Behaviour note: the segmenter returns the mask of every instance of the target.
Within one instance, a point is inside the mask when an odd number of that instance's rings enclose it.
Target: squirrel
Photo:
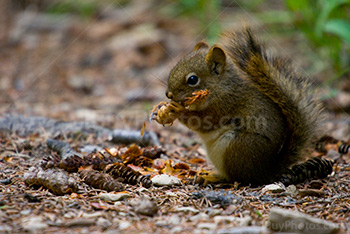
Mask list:
[[[192,52],[179,61],[171,71],[168,80],[166,95],[171,101],[161,103],[154,107],[151,118],[162,124],[170,124],[177,119],[186,126],[197,133],[204,142],[208,156],[222,178],[230,182],[238,181],[243,185],[257,186],[278,181],[288,184],[302,182],[309,177],[325,177],[332,172],[332,162],[325,159],[314,158],[306,161],[306,150],[317,133],[319,128],[322,114],[322,107],[320,103],[311,93],[311,83],[291,67],[290,61],[271,55],[254,36],[249,27],[237,32],[230,32],[223,34],[221,42],[210,47],[206,42],[201,41],[197,43]],[[309,168],[313,172],[306,172]]]

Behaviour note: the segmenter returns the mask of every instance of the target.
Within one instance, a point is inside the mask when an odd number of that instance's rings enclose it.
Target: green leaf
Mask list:
[[[336,35],[342,39],[350,46],[350,22],[342,19],[335,19],[327,21],[324,27],[324,32],[326,32],[331,33]]]
[[[293,11],[298,11],[304,9],[308,6],[308,4],[307,0],[287,0],[287,4],[288,8],[292,10]]]
[[[318,16],[316,21],[315,30],[315,34],[319,37],[323,36],[322,35],[323,27],[324,29],[327,20],[331,12],[335,9],[343,4],[348,3],[350,2],[349,0],[326,0],[322,6],[321,11]]]
[[[259,217],[263,217],[259,210],[256,210],[255,212]]]
[[[271,23],[269,24],[278,23],[282,23],[291,24],[294,18],[294,14],[290,12],[278,10],[271,10],[263,12],[254,14],[259,18],[259,20],[265,24]]]

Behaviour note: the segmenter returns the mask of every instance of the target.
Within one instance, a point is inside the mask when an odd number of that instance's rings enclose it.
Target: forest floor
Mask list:
[[[310,229],[316,231],[327,229],[323,225],[337,224],[342,232],[348,232],[350,221],[350,154],[339,155],[337,142],[325,142],[324,152],[312,152],[337,161],[333,174],[326,179],[309,181],[295,186],[273,188],[218,184],[198,185],[198,175],[208,179],[214,169],[205,156],[205,150],[197,135],[176,122],[171,127],[147,122],[153,105],[166,100],[165,91],[167,77],[172,66],[202,38],[198,34],[198,25],[185,18],[171,19],[164,12],[165,6],[147,1],[131,1],[128,5],[117,8],[107,6],[99,10],[94,17],[87,19],[72,15],[54,15],[41,11],[19,9],[6,0],[1,7],[0,31],[0,233],[68,233],[269,233],[273,231]],[[350,81],[341,83],[342,90],[333,98],[324,101],[329,117],[324,123],[324,134],[339,140],[350,143],[350,117],[346,111],[350,110]],[[317,219],[309,223],[309,227],[292,227],[294,220],[279,227],[270,226],[274,207],[294,211],[296,216],[306,222],[299,212],[309,215]],[[275,43],[284,47],[282,54],[297,58],[297,65],[305,70],[309,64],[303,59],[303,48],[295,49],[295,44],[302,43],[300,38],[277,37]],[[127,164],[119,180],[112,184],[101,170],[108,168],[107,161]],[[248,16],[232,6],[220,16],[230,23],[227,28],[240,28],[239,20]],[[172,179],[168,185],[150,185],[148,181],[162,174],[169,175]],[[121,143],[123,136],[113,133],[113,129],[127,130],[130,138],[126,144]],[[150,140],[140,142],[140,133],[146,120],[145,135],[151,136]],[[253,23],[253,28],[264,38],[269,38],[264,31],[259,31],[260,25]],[[77,154],[86,161],[66,159]],[[100,166],[98,175],[92,176],[93,170]],[[115,189],[108,189],[100,184],[107,184]]]

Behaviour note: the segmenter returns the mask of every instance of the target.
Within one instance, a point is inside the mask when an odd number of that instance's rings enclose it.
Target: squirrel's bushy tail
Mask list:
[[[315,135],[315,132],[318,128],[321,111],[321,107],[311,94],[310,86],[308,81],[291,68],[289,60],[274,57],[268,54],[264,48],[254,37],[249,28],[240,32],[227,34],[225,38],[229,38],[229,43],[226,43],[229,56],[245,78],[251,81],[253,86],[263,93],[275,103],[279,106],[282,113],[285,117],[289,129],[286,142],[281,159],[283,164],[287,166],[293,164],[302,160],[302,154],[301,152]]]

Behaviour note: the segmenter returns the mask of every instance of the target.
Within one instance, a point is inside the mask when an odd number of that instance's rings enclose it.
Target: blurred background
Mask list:
[[[213,45],[222,31],[239,29],[245,24],[251,26],[256,34],[273,51],[282,56],[290,58],[298,69],[306,76],[313,80],[330,116],[330,121],[327,127],[343,138],[350,137],[350,41],[350,0],[254,0],[248,1],[240,0],[94,0],[3,0],[0,3],[0,113],[44,116],[69,121],[81,120],[94,122],[107,127],[140,129],[154,105],[166,98],[164,94],[168,73],[181,56],[189,52],[198,40],[204,39]],[[162,127],[154,124],[150,128]]]

